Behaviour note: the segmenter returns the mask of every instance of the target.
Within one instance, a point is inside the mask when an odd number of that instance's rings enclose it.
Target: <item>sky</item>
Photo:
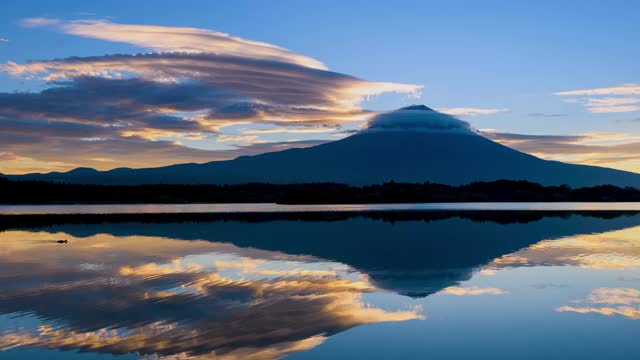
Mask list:
[[[491,139],[543,158],[640,172],[640,45],[640,3],[631,1],[378,1],[166,1],[143,2],[123,1],[10,1],[0,11],[0,173],[12,174],[69,170],[80,166],[104,170],[119,167],[147,167],[189,162],[204,162],[337,140],[362,128],[373,115],[420,103],[460,118]]]

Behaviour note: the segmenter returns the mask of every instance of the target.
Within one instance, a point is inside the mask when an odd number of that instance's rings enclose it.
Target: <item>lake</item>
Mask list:
[[[640,359],[640,212],[637,203],[605,204],[500,204],[479,208],[472,204],[453,204],[441,207],[431,204],[405,205],[400,209],[389,205],[301,206],[291,213],[291,206],[267,205],[125,205],[107,208],[98,206],[1,207],[0,226],[0,359],[165,359],[248,359],[252,360],[289,359]],[[168,212],[173,208],[175,215],[140,217],[126,212]],[[208,216],[179,212],[211,212],[213,206],[221,214]],[[102,216],[106,209],[121,209],[121,216]],[[43,214],[85,213],[89,216]]]

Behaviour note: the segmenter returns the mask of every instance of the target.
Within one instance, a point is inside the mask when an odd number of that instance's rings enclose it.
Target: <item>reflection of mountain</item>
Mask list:
[[[158,168],[136,169],[121,168],[102,172],[91,169],[78,169],[65,173],[35,174],[9,177],[19,179],[58,180],[73,183],[131,184],[167,183],[182,184],[206,183],[211,184],[235,184],[255,182],[283,183],[337,182],[351,184],[375,184],[391,180],[421,183],[427,181],[453,185],[479,181],[492,181],[501,179],[526,180],[546,185],[568,184],[575,187],[608,184],[623,186],[639,186],[640,174],[592,166],[576,165],[544,160],[512,149],[492,141],[473,131],[467,123],[423,106],[413,106],[377,116],[370,123],[370,129],[340,140],[304,149],[292,149],[253,156],[244,156],[233,160],[212,162],[204,164],[181,164]]]
[[[133,235],[169,236],[181,239],[200,239],[293,254],[314,256],[347,264],[370,275],[379,286],[405,295],[424,296],[468,278],[474,269],[492,261],[493,259],[546,239],[563,237],[580,233],[597,233],[634,226],[640,223],[640,216],[633,212],[425,212],[350,214],[346,213],[304,214],[249,214],[199,215],[204,222],[168,223],[109,223],[90,225],[66,225],[55,228],[81,237],[104,232],[120,236]],[[168,221],[173,218],[179,221],[187,221],[192,215],[143,215],[141,219]],[[77,218],[72,215],[60,218],[43,216],[32,225],[44,225]],[[94,222],[103,220],[105,216],[82,216],[80,221]],[[117,221],[140,218],[133,215],[111,217]],[[23,222],[34,217],[22,217]]]
[[[0,314],[28,314],[38,326],[3,332],[0,327],[0,350],[18,347],[32,347],[120,354],[135,352],[174,359],[205,359],[213,353],[225,359],[273,359],[317,346],[328,336],[359,325],[388,321],[400,321],[421,318],[421,310],[410,306],[410,299],[393,294],[395,303],[409,303],[396,309],[381,308],[367,303],[367,294],[384,290],[415,296],[426,296],[469,278],[474,270],[483,267],[518,266],[513,254],[537,264],[571,262],[567,254],[585,254],[597,237],[576,235],[623,229],[640,224],[640,214],[607,218],[572,214],[534,219],[530,213],[484,213],[482,221],[473,221],[470,214],[440,214],[418,220],[415,213],[393,222],[359,216],[323,221],[319,218],[302,220],[266,219],[250,222],[235,220],[182,223],[120,223],[53,225],[43,232],[9,230],[0,235]],[[574,235],[583,242],[569,241],[561,250],[542,240]],[[52,241],[62,237],[70,240],[66,245]],[[547,248],[550,260],[539,260]]]

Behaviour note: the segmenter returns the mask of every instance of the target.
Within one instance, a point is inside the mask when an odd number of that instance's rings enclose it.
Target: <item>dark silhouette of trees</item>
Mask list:
[[[640,190],[633,188],[624,188],[608,185],[573,189],[567,186],[546,186],[526,181],[501,180],[492,182],[476,182],[459,186],[454,186],[432,183],[399,183],[392,181],[383,184],[363,186],[354,186],[332,183],[288,184],[284,185],[257,183],[238,185],[161,185],[157,184],[132,186],[108,185],[86,185],[31,181],[16,181],[0,178],[0,204],[54,204],[147,203],[260,203],[316,204],[349,203],[407,203],[430,202],[621,202],[640,201]]]

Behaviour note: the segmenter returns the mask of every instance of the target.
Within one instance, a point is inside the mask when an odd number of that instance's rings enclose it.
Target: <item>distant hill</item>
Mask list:
[[[282,184],[328,182],[356,185],[377,184],[389,181],[413,183],[430,182],[453,185],[460,185],[477,181],[514,180],[525,180],[546,185],[568,185],[572,187],[595,186],[605,184],[640,188],[640,174],[606,168],[549,161],[514,150],[486,138],[472,129],[468,123],[421,105],[408,107],[376,116],[370,121],[367,129],[343,139],[303,149],[292,149],[253,156],[243,156],[233,160],[212,162],[201,164],[181,164],[157,168],[134,169],[122,168],[106,171],[82,168],[65,173],[32,174],[6,177],[12,179],[61,181],[71,183],[106,184],[237,184],[256,182]]]

